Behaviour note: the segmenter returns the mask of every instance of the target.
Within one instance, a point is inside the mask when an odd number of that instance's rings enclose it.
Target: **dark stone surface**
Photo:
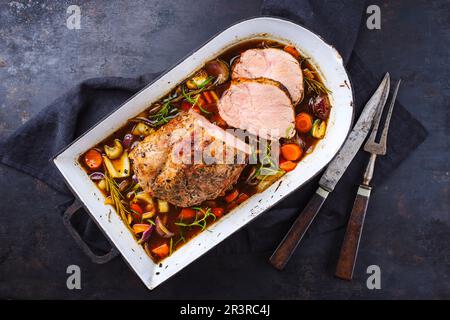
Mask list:
[[[0,166],[0,297],[7,298],[340,298],[450,298],[449,157],[449,93],[448,67],[449,45],[449,1],[398,1],[373,1],[381,6],[382,29],[378,31],[365,30],[361,33],[357,51],[377,77],[388,70],[394,78],[404,79],[399,98],[412,114],[422,122],[429,131],[429,137],[376,192],[370,202],[354,282],[348,283],[337,280],[332,276],[338,252],[329,252],[328,247],[318,247],[310,240],[283,273],[272,269],[267,262],[269,252],[221,256],[213,251],[197,261],[154,291],[150,293],[120,258],[101,266],[92,264],[82,253],[65,230],[60,217],[56,212],[56,205],[62,200],[61,196],[40,182],[6,167]],[[132,2],[112,1],[79,1],[82,11],[82,30],[70,30],[65,27],[66,9],[72,1],[0,1],[0,139],[5,137],[63,92],[83,79],[99,76],[136,76],[143,73],[164,70],[220,30],[238,20],[259,14],[260,1],[192,1],[189,6],[182,0],[154,1],[137,0]],[[369,291],[365,284],[365,267],[378,263],[382,270],[382,291]],[[66,289],[66,267],[75,263],[82,268],[82,290],[72,291]],[[187,288],[196,287],[194,295]],[[293,279],[294,270],[300,277]]]

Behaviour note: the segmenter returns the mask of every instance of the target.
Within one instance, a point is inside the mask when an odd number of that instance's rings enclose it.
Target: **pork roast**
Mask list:
[[[280,83],[273,80],[263,78],[255,79],[233,79],[229,88],[223,94],[218,103],[218,108],[220,115],[230,126],[246,130],[250,133],[266,139],[277,140],[280,138],[291,138],[295,133],[294,117],[295,117],[292,102],[286,90]]]
[[[244,168],[246,159],[250,149],[248,145],[231,134],[216,126],[200,115],[194,112],[181,112],[178,116],[139,143],[129,154],[133,162],[133,168],[141,187],[153,196],[166,201],[180,207],[187,207],[199,204],[206,200],[214,199],[221,195],[235,183]]]
[[[268,78],[279,82],[286,87],[294,104],[296,104],[302,99],[303,93],[303,76],[300,64],[292,55],[280,49],[272,48],[268,48],[264,49],[250,49],[243,52],[233,65],[232,78],[248,78],[252,79],[257,78]]]

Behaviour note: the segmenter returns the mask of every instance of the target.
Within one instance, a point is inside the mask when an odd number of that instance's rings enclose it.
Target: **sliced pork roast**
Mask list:
[[[286,87],[291,97],[294,104],[297,104],[301,99],[303,95],[303,76],[300,64],[292,55],[280,49],[272,48],[267,48],[265,49],[250,49],[243,52],[233,65],[232,78],[248,78],[252,79],[257,78],[268,78],[279,82]]]
[[[160,199],[165,200],[177,206],[186,207],[197,205],[206,200],[212,200],[225,193],[237,180],[245,166],[245,162],[250,150],[248,145],[231,134],[216,126],[200,115],[193,112],[181,112],[175,119],[160,128],[154,133],[148,136],[135,147],[129,155],[133,162],[133,169],[143,190]]]
[[[277,140],[280,138],[291,138],[295,133],[294,117],[295,117],[292,102],[285,88],[278,82],[268,79],[263,78],[255,79],[233,79],[229,88],[223,94],[218,103],[218,108],[220,115],[230,126],[246,130],[250,133],[266,139]]]

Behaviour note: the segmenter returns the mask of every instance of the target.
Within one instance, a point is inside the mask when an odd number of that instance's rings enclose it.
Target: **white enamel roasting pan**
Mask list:
[[[55,157],[54,161],[67,183],[101,229],[148,288],[152,289],[175,274],[289,194],[301,186],[325,167],[341,147],[351,126],[353,113],[353,96],[350,82],[341,57],[335,49],[309,30],[291,22],[277,18],[261,17],[247,20],[233,25],[213,38],[204,45],[134,96],[115,111],[71,144]],[[144,110],[201,67],[205,62],[214,58],[231,46],[243,41],[256,38],[271,39],[293,45],[300,50],[303,55],[309,57],[321,74],[327,87],[332,91],[331,96],[332,108],[325,138],[318,143],[313,153],[302,160],[294,171],[290,172],[262,193],[255,195],[214,224],[205,232],[201,233],[161,262],[161,266],[154,263],[137,243],[115,212],[109,214],[112,207],[104,204],[104,198],[78,162],[78,157],[90,148],[103,140],[124,124],[127,120]]]

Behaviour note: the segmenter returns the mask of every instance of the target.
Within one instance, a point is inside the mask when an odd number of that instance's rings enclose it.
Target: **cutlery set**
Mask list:
[[[390,76],[387,72],[380,85],[365,106],[360,116],[341,149],[326,169],[319,182],[319,187],[270,258],[270,263],[276,268],[280,270],[284,268],[309,228],[327,197],[333,190],[355,156],[372,128],[368,139],[363,148],[366,152],[370,153],[370,158],[364,174],[362,183],[359,187],[357,193],[348,223],[336,269],[335,276],[344,280],[352,280],[354,270],[365,217],[372,187],[370,186],[377,156],[386,154],[387,137],[390,121],[398,90],[401,82],[397,83],[384,124],[380,139],[376,142],[380,122],[389,93],[390,85]]]

